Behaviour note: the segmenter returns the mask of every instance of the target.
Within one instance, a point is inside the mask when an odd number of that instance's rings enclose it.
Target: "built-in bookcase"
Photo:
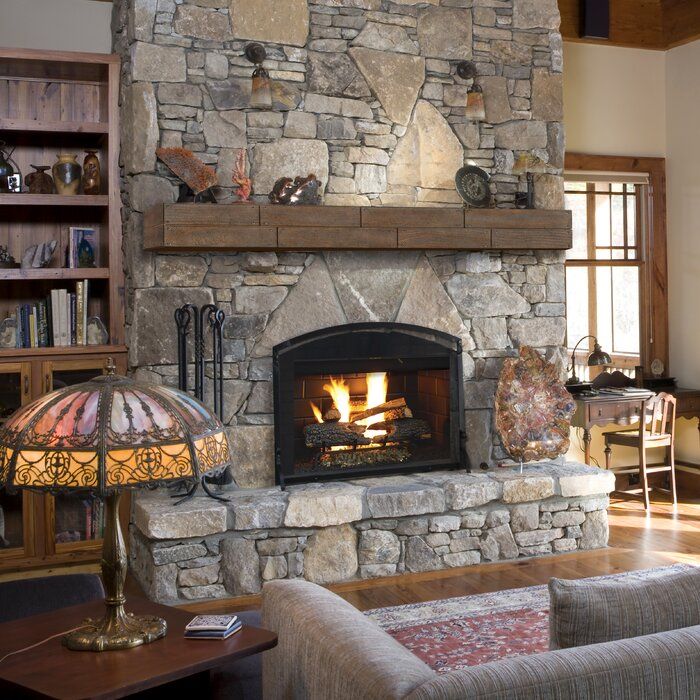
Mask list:
[[[0,139],[13,149],[12,157],[24,176],[32,170],[31,165],[54,165],[58,153],[76,154],[81,165],[87,149],[96,151],[101,165],[101,193],[96,195],[29,194],[25,184],[21,193],[0,194],[0,241],[19,262],[28,246],[57,240],[57,251],[48,267],[40,269],[0,269],[0,320],[14,315],[17,306],[44,301],[53,288],[75,292],[77,280],[89,279],[89,316],[99,316],[109,333],[109,345],[29,348],[0,348],[0,422],[15,408],[61,385],[80,382],[103,371],[109,357],[113,358],[120,372],[126,372],[126,349],[124,345],[123,277],[119,181],[119,134],[118,103],[120,62],[116,55],[10,49],[0,49]],[[99,509],[83,498],[63,497],[54,498],[35,494],[13,496],[0,492],[0,539],[4,518],[5,538],[0,540],[0,571],[99,560],[100,540]],[[69,268],[66,259],[70,227],[97,228],[96,268]]]

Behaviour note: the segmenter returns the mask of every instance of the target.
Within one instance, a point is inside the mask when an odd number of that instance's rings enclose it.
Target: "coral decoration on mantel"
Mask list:
[[[311,206],[288,207],[252,204],[244,207],[224,204],[159,204],[147,211],[144,220],[144,249],[161,252],[176,251],[217,252],[261,250],[431,250],[566,250],[572,246],[571,212],[563,210],[545,210],[383,207]]]

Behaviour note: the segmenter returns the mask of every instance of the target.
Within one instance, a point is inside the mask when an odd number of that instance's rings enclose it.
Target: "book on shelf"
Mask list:
[[[88,268],[97,266],[97,229],[93,227],[69,227],[68,264],[68,268]]]
[[[15,307],[16,343],[16,348],[63,347],[81,345],[87,345],[87,317],[89,280],[77,280],[75,293],[70,293],[65,289],[53,289],[46,298],[30,304],[22,304]]]

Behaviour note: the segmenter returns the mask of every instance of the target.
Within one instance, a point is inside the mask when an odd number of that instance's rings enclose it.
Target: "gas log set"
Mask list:
[[[319,449],[313,461],[319,466],[331,468],[342,468],[391,462],[398,463],[407,461],[411,456],[411,444],[432,439],[432,431],[428,422],[414,416],[404,397],[387,400],[388,381],[387,372],[366,373],[367,392],[364,397],[351,397],[350,387],[343,378],[332,378],[322,387],[333,400],[333,404],[324,414],[314,402],[309,403],[317,422],[304,426],[305,447]]]

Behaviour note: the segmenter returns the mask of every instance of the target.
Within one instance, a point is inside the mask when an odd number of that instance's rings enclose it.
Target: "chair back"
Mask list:
[[[673,436],[675,424],[676,402],[676,398],[668,393],[662,392],[644,401],[642,413],[643,418],[641,424],[644,428],[644,432],[651,437],[666,434]]]

